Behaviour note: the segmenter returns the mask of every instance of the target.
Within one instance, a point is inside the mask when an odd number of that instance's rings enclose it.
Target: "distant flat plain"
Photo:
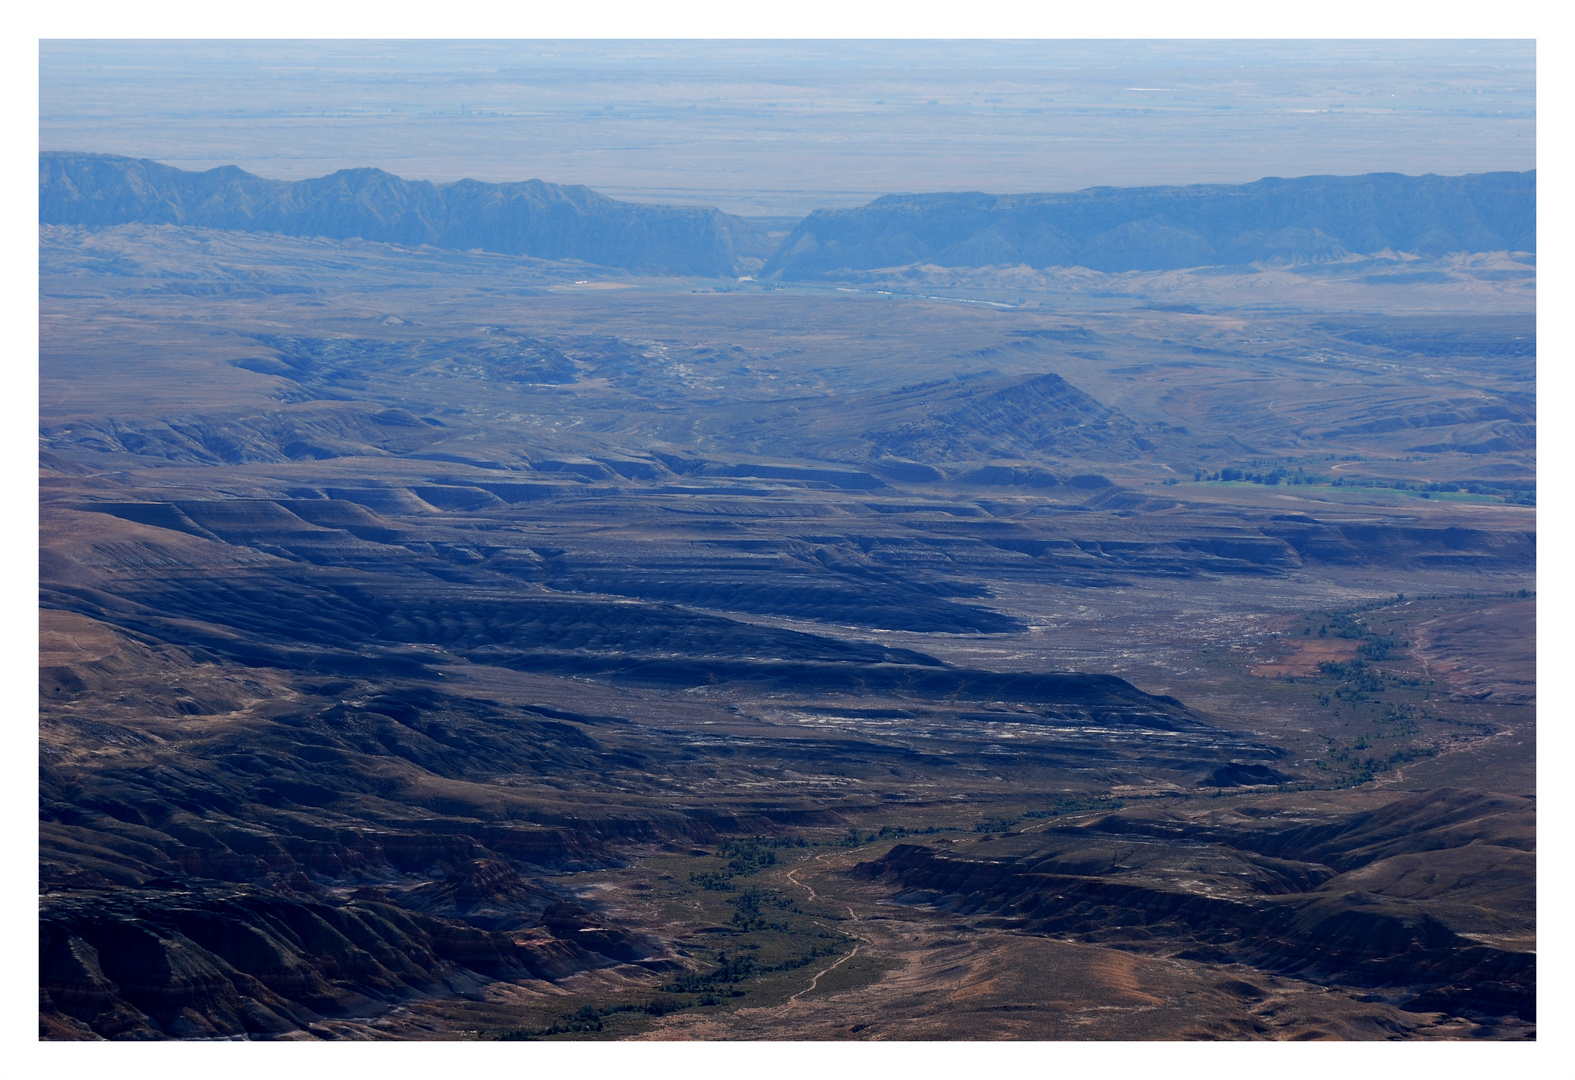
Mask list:
[[[414,179],[577,182],[625,200],[703,202],[737,214],[793,219],[818,207],[856,205],[890,192],[981,190],[995,193],[1065,191],[1091,186],[1249,182],[1265,176],[1398,172],[1456,174],[1535,168],[1535,47],[1530,41],[602,42],[45,42],[40,45],[40,148],[151,157],[186,169],[236,164],[260,175],[293,180],[368,165]]]

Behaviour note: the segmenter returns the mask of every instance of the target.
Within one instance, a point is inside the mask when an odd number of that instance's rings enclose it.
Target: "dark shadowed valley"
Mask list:
[[[40,156],[40,1035],[46,1039],[1343,1039],[1534,1038],[1536,1029],[1536,454],[1535,175],[1312,177],[1240,186],[1102,189],[1062,196],[899,195],[786,223],[620,201],[553,183],[430,185],[367,169],[296,183],[88,154]]]

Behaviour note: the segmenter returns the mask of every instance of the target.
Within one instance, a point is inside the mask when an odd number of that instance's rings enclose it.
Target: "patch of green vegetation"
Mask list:
[[[802,836],[777,838],[760,836],[724,840],[717,857],[728,859],[727,867],[717,870],[691,872],[690,881],[709,891],[728,891],[734,889],[733,878],[752,875],[778,863],[777,849],[805,848],[809,844]]]
[[[939,833],[961,831],[955,826],[928,826],[919,828],[885,825],[877,831],[862,832],[856,827],[850,826],[847,832],[832,842],[834,846],[844,848],[855,848],[881,840],[917,836],[933,835]]]
[[[1408,653],[1413,626],[1425,619],[1477,609],[1505,599],[1528,599],[1535,594],[1526,589],[1502,593],[1408,596],[1399,594],[1342,610],[1308,614],[1290,635],[1331,637],[1355,643],[1354,657],[1320,663],[1316,674],[1308,676],[1277,675],[1263,691],[1285,707],[1307,707],[1322,710],[1320,732],[1327,745],[1315,753],[1320,788],[1343,788],[1365,783],[1406,763],[1436,756],[1449,743],[1490,735],[1496,727],[1469,716],[1480,711],[1472,704],[1441,694],[1433,681],[1423,676]]]
[[[948,826],[928,826],[921,828],[910,829],[904,826],[881,826],[880,831],[869,833],[869,841],[891,838],[902,838],[911,836],[932,835],[943,832],[959,831],[954,827]]]
[[[1363,660],[1354,660],[1347,662],[1323,662],[1319,664],[1320,673],[1338,682],[1333,691],[1333,697],[1353,702],[1364,702],[1372,700],[1370,695],[1382,693],[1389,685],[1381,673],[1368,668]]]
[[[696,998],[684,998],[665,994],[642,1002],[620,1002],[600,1005],[588,1003],[573,1011],[561,1014],[546,1025],[538,1028],[520,1027],[507,1029],[494,1033],[490,1038],[500,1041],[528,1041],[559,1036],[593,1036],[607,1032],[609,1023],[616,1018],[656,1018],[692,1008],[714,1006],[722,1003],[716,995],[708,993]],[[647,1025],[641,1024],[621,1026],[636,1030]]]
[[[902,967],[901,962],[894,959],[872,955],[866,951],[862,951],[821,975],[814,989],[805,993],[804,997],[819,997],[859,988],[879,981],[887,972]]]
[[[751,888],[727,899],[727,903],[735,908],[731,921],[732,925],[743,931],[771,929],[787,932],[790,928],[785,922],[769,920],[762,910],[762,904],[781,910],[799,912],[798,906],[775,889],[766,890]]]
[[[808,845],[803,836],[777,838],[754,836],[754,837],[729,839],[723,845],[719,855],[729,859],[729,868],[737,875],[748,875],[777,862],[776,849],[802,848]]]
[[[773,963],[762,963],[758,957],[730,956],[723,951],[717,954],[715,967],[709,971],[684,973],[662,987],[665,992],[736,997],[746,996],[747,991],[737,989],[738,985],[774,973],[796,971],[823,958],[836,955],[850,947],[846,938],[838,938]]]
[[[1336,774],[1335,782],[1329,786],[1337,788],[1352,787],[1369,782],[1398,765],[1434,756],[1443,748],[1436,742],[1428,746],[1403,746],[1385,755],[1361,753],[1371,748],[1372,742],[1367,733],[1363,733],[1350,743],[1331,747],[1323,759],[1316,763],[1319,770]]]
[[[1074,813],[1121,809],[1127,804],[1119,799],[1104,797],[1091,797],[1081,798],[1063,797],[1058,799],[1050,807],[1028,811],[1023,814],[1023,818],[1045,818]]]
[[[1081,798],[1063,797],[1048,806],[1030,809],[1014,816],[994,815],[978,822],[973,826],[976,833],[1006,833],[1014,826],[1026,820],[1041,820],[1074,813],[1093,811],[1112,811],[1121,809],[1127,804],[1119,799],[1096,797]]]
[[[1271,486],[1298,485],[1338,488],[1387,489],[1424,498],[1476,503],[1502,502],[1511,505],[1536,506],[1535,486],[1524,481],[1488,481],[1484,480],[1428,481],[1330,475],[1307,471],[1304,466],[1281,462],[1255,460],[1241,465],[1223,467],[1212,474],[1200,468],[1194,470],[1194,481],[1240,485],[1251,484]]]
[[[1316,637],[1334,637],[1358,642],[1355,658],[1347,661],[1324,661],[1318,665],[1321,678],[1335,681],[1334,688],[1318,690],[1319,705],[1328,707],[1334,698],[1354,703],[1371,701],[1371,696],[1399,686],[1416,687],[1422,685],[1422,680],[1370,666],[1374,663],[1400,659],[1399,652],[1411,644],[1396,635],[1378,632],[1365,620],[1358,617],[1358,612],[1374,610],[1370,607],[1306,617],[1301,636],[1312,636],[1316,624]],[[1402,593],[1395,602],[1403,601]]]

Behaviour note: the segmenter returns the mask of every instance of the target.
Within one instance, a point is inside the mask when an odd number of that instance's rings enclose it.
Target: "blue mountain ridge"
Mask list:
[[[467,180],[446,184],[407,180],[377,169],[346,169],[324,177],[293,182],[265,179],[230,166],[199,172],[181,170],[148,160],[92,154],[45,152],[39,158],[39,223],[99,227],[128,224],[165,224],[379,242],[579,261],[641,272],[713,277],[732,276],[770,252],[769,240],[746,221],[711,208],[636,204],[611,199],[585,187],[558,185],[535,180],[500,185]]]
[[[889,195],[856,209],[815,211],[798,224],[764,266],[762,275],[787,280],[834,278],[844,273],[926,263],[947,268],[1023,264],[1033,267],[1078,266],[1108,272],[1326,259],[1388,250],[1421,254],[1496,251],[1536,251],[1535,171],[1443,177],[1385,173],[1348,177],[1271,178],[1244,185],[1088,189],[1064,194],[995,195],[968,193]]]
[[[350,169],[303,181],[269,180],[230,166],[194,173],[144,159],[69,152],[42,152],[39,159],[39,222],[97,228],[125,224],[165,224],[490,252],[583,262],[637,272],[725,278],[748,272],[783,281],[839,280],[851,273],[918,264],[954,267],[1025,265],[1037,268],[1080,266],[1103,272],[1150,271],[1213,265],[1316,261],[1387,250],[1420,254],[1536,250],[1536,171],[1414,177],[1391,173],[1263,179],[1250,184],[1088,189],[1069,193],[992,195],[979,192],[887,195],[854,209],[814,211],[774,249],[762,228],[714,208],[650,205],[613,200],[588,188],[534,180],[508,183],[410,181],[376,169]]]

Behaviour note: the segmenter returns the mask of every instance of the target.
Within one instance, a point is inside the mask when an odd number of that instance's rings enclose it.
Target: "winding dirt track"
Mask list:
[[[812,901],[816,899],[817,895],[811,886],[806,883],[798,881],[795,876],[798,870],[788,871],[786,879],[796,886],[804,888],[809,892],[808,899]]]
[[[852,935],[860,939],[849,954],[841,957],[827,967],[815,973],[809,985],[804,989],[792,995],[785,1004],[790,1006],[798,1003],[800,998],[816,989],[820,979],[836,968],[854,957],[867,940],[858,935]],[[787,880],[807,890],[809,900],[815,900],[817,895],[811,886],[796,879],[797,868],[786,873]],[[859,922],[859,917],[852,907],[848,906],[849,915],[854,922]],[[830,852],[815,857],[816,861],[824,859]]]
[[[816,973],[808,987],[791,996],[786,1003],[790,1005],[797,1003],[800,997],[813,991],[817,986],[820,978],[855,956],[863,943],[856,944],[850,953],[840,958],[826,968]]]

